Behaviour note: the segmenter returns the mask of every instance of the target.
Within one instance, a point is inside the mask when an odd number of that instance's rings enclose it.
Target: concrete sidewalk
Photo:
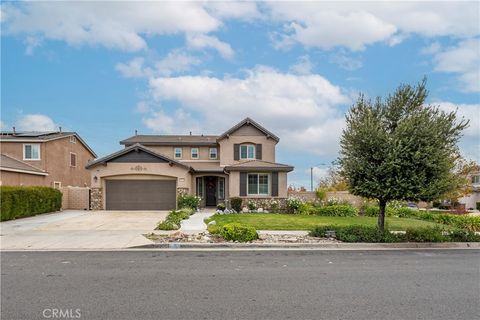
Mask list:
[[[181,227],[179,231],[185,234],[198,234],[207,231],[207,226],[204,222],[204,219],[208,218],[216,213],[214,209],[202,209],[201,211],[194,213],[189,219],[181,221]]]

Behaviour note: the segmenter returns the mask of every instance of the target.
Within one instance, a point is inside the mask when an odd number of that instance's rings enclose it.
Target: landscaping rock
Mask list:
[[[212,225],[216,225],[216,221],[212,220],[214,221],[210,221],[208,224],[209,226]]]

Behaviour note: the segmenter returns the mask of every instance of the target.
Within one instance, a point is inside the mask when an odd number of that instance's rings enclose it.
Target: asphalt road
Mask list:
[[[90,252],[1,252],[1,319],[54,319],[54,309],[64,318],[97,319],[354,319],[480,319],[480,251],[468,250],[442,250],[420,251],[267,251],[245,252],[170,252],[148,251]]]

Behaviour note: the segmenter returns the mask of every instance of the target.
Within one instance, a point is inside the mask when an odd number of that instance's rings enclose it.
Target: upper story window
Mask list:
[[[70,166],[72,167],[76,167],[77,160],[77,156],[76,153],[70,153]]]
[[[471,177],[472,179],[472,184],[480,184],[480,175],[475,175]]]
[[[23,160],[40,160],[40,144],[24,144],[23,147]]]
[[[217,148],[210,148],[209,151],[209,158],[212,159],[217,159]]]
[[[255,159],[255,145],[249,144],[245,144],[240,146],[240,159],[244,160],[245,159]]]
[[[182,148],[178,147],[177,146],[174,150],[174,157],[177,159],[181,159],[182,157]]]
[[[76,143],[77,140],[75,136],[70,136],[70,143]]]
[[[194,159],[198,159],[199,157],[199,149],[197,148],[191,148],[191,158]]]

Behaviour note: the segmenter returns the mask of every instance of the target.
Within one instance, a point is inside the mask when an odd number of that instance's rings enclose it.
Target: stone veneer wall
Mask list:
[[[275,211],[283,212],[287,211],[286,198],[250,198],[246,197],[248,198],[242,198],[242,208],[244,207],[248,207],[248,202],[253,202],[255,203],[257,208],[262,208],[269,211],[271,210],[271,202],[275,200],[278,204],[278,210]]]
[[[90,205],[90,209],[93,210],[103,210],[103,200],[102,195],[103,193],[102,188],[91,188],[90,193],[90,201],[91,199]]]

